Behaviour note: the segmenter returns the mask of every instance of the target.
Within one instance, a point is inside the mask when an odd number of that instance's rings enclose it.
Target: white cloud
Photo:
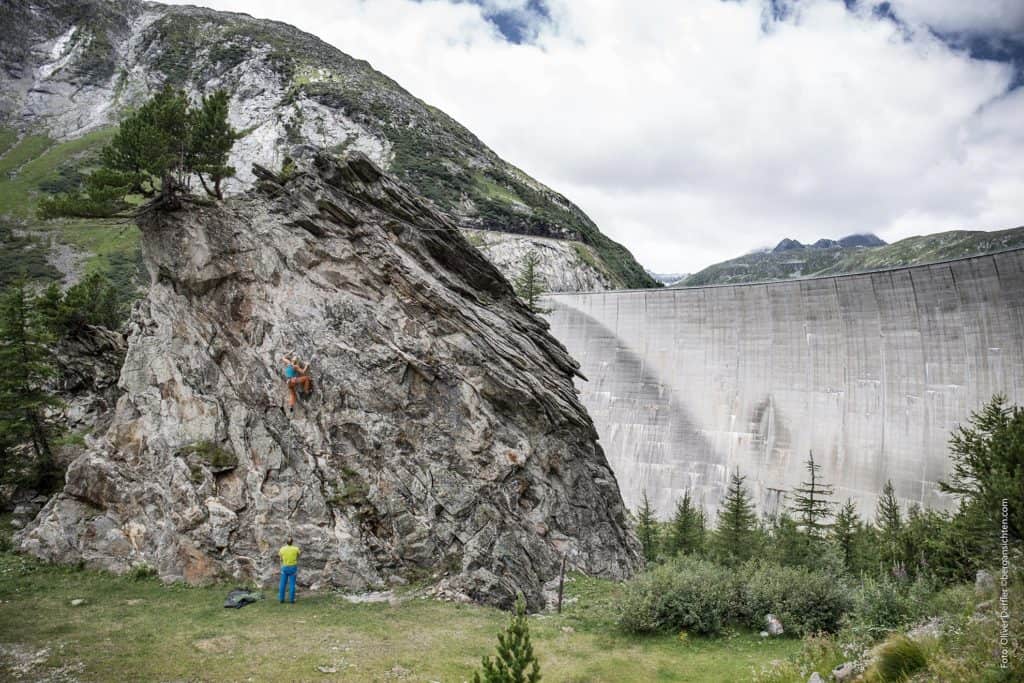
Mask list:
[[[970,33],[990,32],[1001,33],[1024,33],[1024,3],[1019,0],[888,0],[896,14],[906,21],[929,25],[940,32],[957,33],[963,32]],[[881,4],[881,0],[872,0],[875,5]]]
[[[919,29],[905,37],[902,29],[867,12],[848,12],[840,1],[802,0],[790,20],[762,31],[765,12],[761,1],[647,0],[642,3],[554,0],[548,3],[552,20],[537,23],[533,45],[508,44],[476,5],[435,0],[343,0],[283,4],[266,0],[205,0],[209,6],[286,21],[320,36],[349,54],[367,60],[416,95],[454,116],[504,157],[580,204],[607,234],[626,245],[647,266],[664,271],[691,271],[789,236],[804,241],[870,230],[887,239],[960,227],[1001,228],[1024,223],[1024,145],[1022,90],[1005,95],[1013,76],[1010,66],[973,60]],[[494,4],[524,7],[522,0],[488,0]]]

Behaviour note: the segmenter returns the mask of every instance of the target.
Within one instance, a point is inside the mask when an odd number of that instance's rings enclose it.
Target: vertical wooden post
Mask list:
[[[557,612],[561,614],[562,608],[563,590],[566,558],[565,554],[562,555],[558,589]]]

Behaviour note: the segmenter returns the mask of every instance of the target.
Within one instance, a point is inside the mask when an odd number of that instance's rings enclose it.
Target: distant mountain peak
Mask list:
[[[780,241],[772,251],[776,253],[787,251],[802,249],[806,247],[800,242],[796,240],[788,238],[785,238]]]
[[[838,245],[844,247],[871,247],[884,246],[889,244],[872,233],[859,233],[849,235],[838,240]]]

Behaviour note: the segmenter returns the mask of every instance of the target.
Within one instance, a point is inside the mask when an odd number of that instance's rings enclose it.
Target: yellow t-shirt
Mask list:
[[[300,554],[300,549],[293,545],[285,545],[280,548],[279,555],[283,566],[293,566],[297,565],[297,561]]]

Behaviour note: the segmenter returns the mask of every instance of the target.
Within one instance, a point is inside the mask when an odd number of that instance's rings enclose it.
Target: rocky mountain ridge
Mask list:
[[[570,201],[498,157],[468,130],[434,107],[419,100],[368,64],[286,24],[188,6],[167,6],[134,0],[34,0],[0,6],[0,125],[21,134],[42,132],[62,142],[115,123],[124,110],[138,104],[165,83],[184,87],[194,95],[222,87],[231,93],[231,122],[242,134],[231,157],[239,173],[234,191],[249,186],[255,180],[249,171],[253,163],[278,169],[289,146],[306,142],[338,154],[357,150],[416,189],[462,227],[576,241],[595,253],[613,286],[656,286],[625,248],[604,236],[590,219]]]
[[[134,309],[113,422],[68,469],[65,488],[16,539],[21,551],[54,561],[77,561],[118,572],[146,562],[165,579],[198,582],[219,578],[272,581],[281,540],[291,534],[304,550],[300,584],[361,590],[432,574],[445,595],[507,606],[520,591],[533,609],[543,605],[542,586],[556,575],[561,558],[587,573],[614,578],[628,577],[640,560],[616,482],[570,381],[578,366],[516,298],[507,283],[444,216],[358,153],[345,163],[306,148],[296,175],[287,179],[257,167],[257,188],[220,204],[147,214],[140,224],[150,292]],[[279,356],[290,349],[312,363],[313,390],[289,413]]]
[[[1000,231],[951,231],[912,237],[890,244],[871,234],[856,234],[837,240],[821,239],[808,246],[787,237],[780,241],[773,249],[755,252],[710,266],[688,277],[676,286],[696,286],[761,282],[802,277],[845,274],[882,268],[903,266],[983,254],[1024,245],[1024,227]]]

